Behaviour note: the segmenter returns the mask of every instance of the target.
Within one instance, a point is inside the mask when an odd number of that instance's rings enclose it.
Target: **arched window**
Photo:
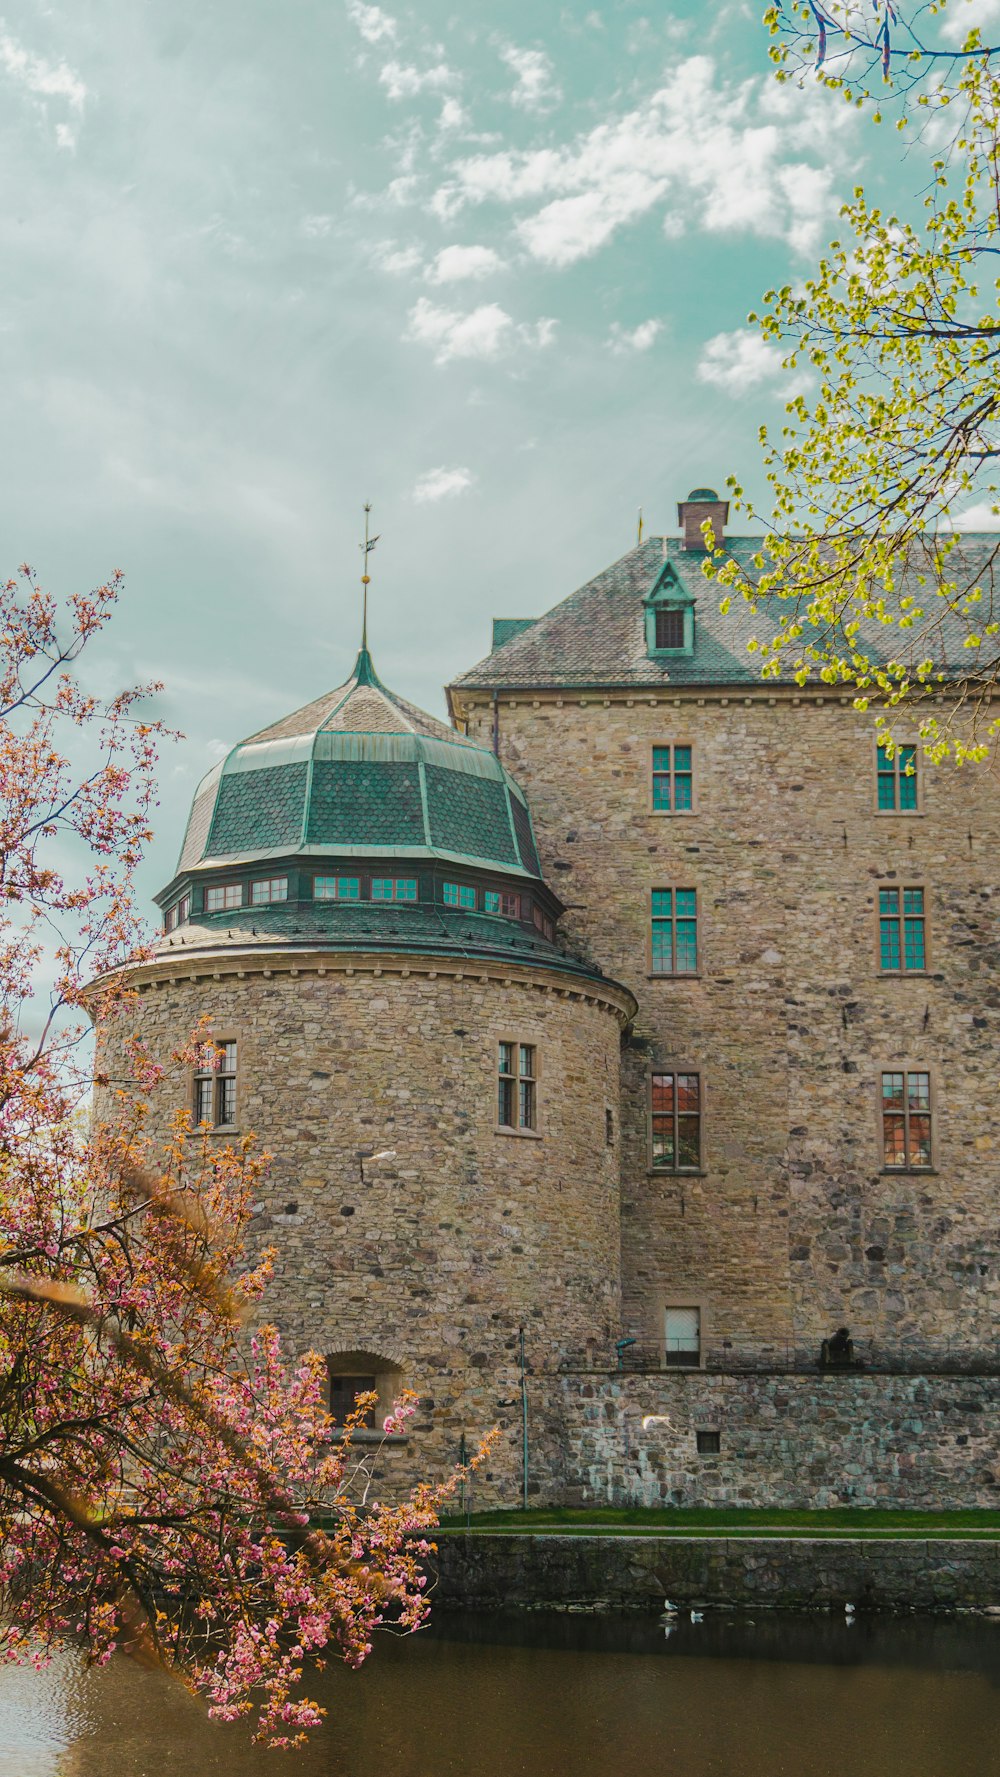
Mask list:
[[[364,1429],[379,1431],[400,1388],[401,1370],[393,1361],[369,1350],[354,1349],[335,1352],[327,1355],[328,1395],[329,1410],[338,1424],[342,1424],[353,1410],[357,1395],[376,1391],[379,1400],[367,1413],[362,1423]]]

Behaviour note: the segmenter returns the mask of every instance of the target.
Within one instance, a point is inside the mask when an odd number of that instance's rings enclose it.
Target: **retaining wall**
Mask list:
[[[559,1608],[661,1611],[667,1598],[680,1607],[842,1608],[848,1601],[861,1610],[943,1610],[1000,1608],[1000,1539],[978,1542],[958,1540],[810,1539],[475,1534],[447,1533],[438,1538],[436,1602],[438,1608],[519,1609]]]

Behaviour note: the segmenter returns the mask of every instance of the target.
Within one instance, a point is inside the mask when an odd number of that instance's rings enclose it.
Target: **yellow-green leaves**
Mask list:
[[[806,285],[769,291],[756,321],[765,339],[782,349],[785,364],[808,363],[813,383],[788,399],[780,439],[759,431],[771,509],[758,511],[733,477],[728,484],[735,506],[769,530],[750,562],[733,558],[715,541],[704,569],[725,591],[722,609],[738,594],[763,618],[751,648],[765,676],[855,687],[857,709],[871,709],[888,733],[893,712],[921,702],[921,731],[939,759],[973,760],[991,752],[1000,730],[989,699],[1000,682],[1000,532],[967,540],[954,525],[971,505],[1000,514],[1000,279],[980,297],[974,275],[1000,234],[1000,70],[982,53],[962,65],[947,89],[927,93],[935,108],[952,101],[961,119],[962,154],[934,158],[915,222],[870,206],[860,186],[844,209],[841,234]]]

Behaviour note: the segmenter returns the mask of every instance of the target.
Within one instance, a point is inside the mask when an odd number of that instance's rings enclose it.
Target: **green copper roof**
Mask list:
[[[439,859],[497,868],[514,875],[538,877],[540,870],[524,794],[495,757],[389,691],[379,680],[367,648],[362,648],[350,679],[334,691],[244,740],[203,780],[196,794],[178,868],[233,865],[286,855]]]

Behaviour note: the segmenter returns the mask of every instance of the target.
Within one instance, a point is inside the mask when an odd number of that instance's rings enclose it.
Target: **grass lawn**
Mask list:
[[[1000,1538],[1000,1510],[933,1511],[897,1511],[846,1507],[807,1511],[754,1508],[596,1508],[499,1510],[472,1514],[469,1523],[457,1514],[442,1519],[440,1534],[469,1531],[478,1534],[643,1535],[717,1537],[876,1537],[926,1539],[936,1537],[972,1539]]]

